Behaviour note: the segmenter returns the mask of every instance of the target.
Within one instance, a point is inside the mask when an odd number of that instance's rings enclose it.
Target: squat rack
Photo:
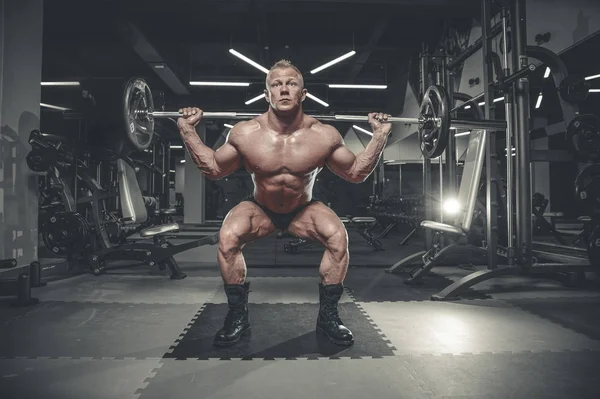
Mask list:
[[[487,268],[472,273],[453,283],[431,298],[433,300],[455,299],[459,293],[485,280],[507,275],[566,272],[582,272],[595,270],[586,259],[559,254],[550,258],[562,263],[536,263],[532,246],[531,159],[530,149],[529,100],[529,71],[534,70],[528,63],[528,49],[526,39],[526,0],[510,0],[510,8],[502,7],[502,22],[491,29],[491,0],[482,0],[482,34],[481,45],[483,52],[484,118],[490,120],[495,118],[494,99],[492,89],[499,83],[503,85],[507,125],[506,135],[507,159],[507,184],[506,221],[509,234],[506,248],[498,247],[497,191],[499,185],[495,131],[487,130],[485,165],[486,171],[486,216]],[[453,94],[452,75],[458,65],[475,52],[471,46],[454,60],[450,59],[443,63],[445,69],[443,74],[438,73],[436,79],[439,83],[447,85],[449,93]],[[498,69],[499,61],[497,54],[492,52],[492,39],[501,32],[504,40],[504,70]],[[424,160],[423,190],[427,201],[431,189],[430,160]],[[454,188],[455,162],[449,163],[454,158],[449,156],[447,165],[450,179],[450,189]],[[509,21],[512,29],[512,58],[507,55],[507,29]],[[422,87],[428,70],[422,53],[421,67]],[[493,82],[494,60],[501,78],[499,82]],[[455,140],[449,140],[447,154],[456,151]],[[516,188],[515,219],[513,215],[512,189]],[[511,163],[513,142],[516,152],[514,170]],[[431,262],[420,269],[425,272],[434,266]],[[501,265],[497,264],[500,257],[507,260]],[[425,243],[429,247],[432,239],[428,236]],[[425,219],[432,220],[430,211]],[[400,266],[400,262],[387,271]],[[420,277],[425,273],[417,273]]]

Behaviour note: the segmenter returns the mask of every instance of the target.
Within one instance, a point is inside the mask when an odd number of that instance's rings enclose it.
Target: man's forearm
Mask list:
[[[356,155],[356,159],[352,173],[353,178],[358,182],[363,182],[373,171],[386,145],[388,136],[387,134],[377,134],[375,133],[363,151]]]
[[[216,175],[215,154],[214,150],[203,143],[202,142],[194,129],[188,130],[180,130],[181,136],[192,160],[202,172],[204,174],[208,176]]]

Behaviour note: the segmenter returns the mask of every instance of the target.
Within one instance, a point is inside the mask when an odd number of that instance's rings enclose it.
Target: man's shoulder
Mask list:
[[[230,139],[244,137],[258,130],[261,128],[261,124],[257,117],[253,119],[241,121],[235,124],[233,128],[230,131],[229,135]]]
[[[332,125],[320,122],[317,119],[310,117],[314,120],[311,125],[311,129],[316,131],[322,135],[329,137],[334,140],[341,137],[339,131]]]

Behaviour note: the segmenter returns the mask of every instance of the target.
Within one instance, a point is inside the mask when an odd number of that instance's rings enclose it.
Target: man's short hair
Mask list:
[[[270,69],[267,75],[265,82],[267,87],[268,87],[268,82],[269,76],[272,71],[276,69],[283,69],[290,68],[297,72],[300,77],[301,81],[302,87],[304,87],[304,83],[303,76],[302,72],[289,60],[285,59],[281,59],[274,64],[273,65]]]

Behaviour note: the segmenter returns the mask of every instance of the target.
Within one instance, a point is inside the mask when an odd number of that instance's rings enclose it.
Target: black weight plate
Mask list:
[[[571,75],[564,78],[559,87],[559,91],[562,99],[572,104],[578,104],[586,100],[589,95],[589,90],[591,87],[590,83],[580,76],[575,76]]]
[[[144,150],[150,147],[154,133],[154,120],[151,114],[154,110],[154,106],[152,94],[148,85],[143,79],[135,78],[128,81],[125,87],[123,95],[123,114],[128,142],[134,150]]]
[[[571,144],[577,159],[583,162],[591,161],[593,162],[600,161],[600,118],[592,114],[583,114],[575,117],[569,124],[567,128],[567,139]]]
[[[591,164],[581,171],[575,179],[575,191],[577,204],[587,215],[592,216],[600,214],[600,164]]]
[[[588,258],[592,266],[600,266],[600,224],[594,228],[590,234],[587,239],[587,246]]]
[[[450,128],[450,123],[448,97],[446,90],[442,86],[434,85],[428,88],[421,103],[419,118],[419,130],[418,130],[420,145],[423,156],[427,158],[436,158],[442,155],[447,145]],[[431,120],[432,118],[439,119],[437,123]]]

